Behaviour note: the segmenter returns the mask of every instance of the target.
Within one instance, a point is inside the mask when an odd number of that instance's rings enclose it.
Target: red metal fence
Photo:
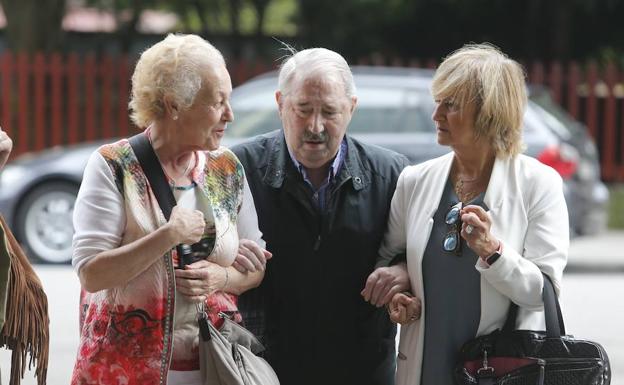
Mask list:
[[[127,106],[133,63],[125,56],[65,55],[56,54],[16,55],[6,52],[0,55],[0,123],[14,140],[14,155],[58,145],[129,135],[136,130],[129,121]],[[624,73],[613,62],[601,67],[592,62],[586,64],[553,62],[549,65],[537,62],[527,65],[530,82],[546,85],[552,89],[554,99],[569,111],[571,115],[586,124],[597,143],[601,159],[603,179],[610,182],[624,182]],[[246,62],[229,62],[228,66],[235,85],[255,75],[271,69],[274,65],[258,61],[251,65]],[[361,64],[435,67],[436,62],[432,60],[404,62],[392,59],[374,58]]]
[[[133,63],[125,56],[102,56],[88,55],[81,57],[75,54],[64,56],[57,54],[46,55],[38,54],[33,55],[4,53],[0,55],[0,124],[10,135],[14,142],[13,156],[29,151],[35,151],[54,146],[128,135],[135,130],[130,120],[127,107]],[[234,63],[230,67],[234,80],[240,81],[268,70],[268,66],[261,63],[251,66],[244,63]]]

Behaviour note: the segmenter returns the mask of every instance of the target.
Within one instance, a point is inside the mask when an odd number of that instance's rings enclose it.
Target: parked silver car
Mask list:
[[[20,157],[7,166],[0,176],[0,209],[33,260],[51,263],[67,263],[71,257],[72,219],[73,205],[88,157],[102,142],[79,145],[55,148],[38,153]],[[450,148],[438,146],[431,116],[434,105],[428,89],[434,72],[427,70],[379,67],[353,67],[358,97],[358,106],[349,127],[349,133],[364,141],[392,149],[406,155],[414,164],[447,153]],[[534,95],[540,95],[538,103],[530,102],[525,116],[524,139],[527,146],[527,154],[535,157],[559,171],[565,181],[564,185],[573,234],[590,234],[605,229],[608,191],[601,181],[595,145],[583,127],[562,113],[547,97],[547,93],[534,91]],[[276,73],[270,73],[251,80],[235,89],[231,98],[236,119],[230,126],[223,144],[229,146],[281,127],[277,113],[274,95],[277,84]]]

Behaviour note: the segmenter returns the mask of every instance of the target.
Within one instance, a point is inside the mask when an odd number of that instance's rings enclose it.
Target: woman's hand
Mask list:
[[[12,139],[8,135],[5,131],[4,132],[0,126],[0,170],[2,169],[6,162],[11,152],[13,145]]]
[[[405,325],[414,321],[420,319],[422,307],[420,299],[402,292],[394,295],[388,306],[388,310],[390,318],[393,322]]]
[[[188,297],[191,302],[203,302],[208,296],[217,291],[225,289],[228,281],[228,274],[226,268],[214,263],[205,260],[201,260],[189,265],[186,265],[184,269],[175,269],[176,283],[176,288],[182,294]]]
[[[462,228],[461,235],[466,241],[469,247],[479,256],[485,260],[499,249],[500,242],[490,233],[491,225],[491,219],[488,213],[482,207],[475,205],[469,205],[464,207],[461,211]]]
[[[241,273],[246,274],[247,272],[264,271],[266,267],[266,261],[272,258],[272,253],[262,248],[254,241],[246,239],[240,239],[239,244],[238,253],[232,266]]]
[[[193,210],[178,206],[174,206],[172,210],[170,218],[167,224],[172,235],[175,244],[191,244],[199,242],[204,232],[205,227],[204,216],[202,212],[198,210]]]

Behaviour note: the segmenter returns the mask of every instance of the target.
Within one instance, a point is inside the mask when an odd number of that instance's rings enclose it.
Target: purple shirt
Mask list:
[[[302,175],[304,180],[314,193],[312,198],[317,208],[324,210],[326,206],[327,198],[329,193],[329,189],[332,185],[335,177],[338,173],[344,161],[347,151],[346,137],[343,140],[329,170],[326,178],[318,189],[316,189],[309,179],[306,169],[302,164],[298,162],[291,151],[287,146],[289,154],[296,168]]]

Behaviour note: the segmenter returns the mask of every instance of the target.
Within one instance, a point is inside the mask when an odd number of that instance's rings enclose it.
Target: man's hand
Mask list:
[[[272,258],[272,253],[262,248],[254,241],[246,239],[240,239],[239,244],[238,253],[232,266],[241,273],[245,274],[245,273],[249,272],[264,271],[266,267],[266,261]]]
[[[3,168],[11,152],[13,146],[13,142],[6,132],[0,127],[0,170]]]
[[[378,307],[386,305],[393,297],[397,293],[410,290],[409,278],[406,263],[400,263],[393,266],[378,268],[370,274],[366,282],[365,288],[360,292],[365,300]]]

